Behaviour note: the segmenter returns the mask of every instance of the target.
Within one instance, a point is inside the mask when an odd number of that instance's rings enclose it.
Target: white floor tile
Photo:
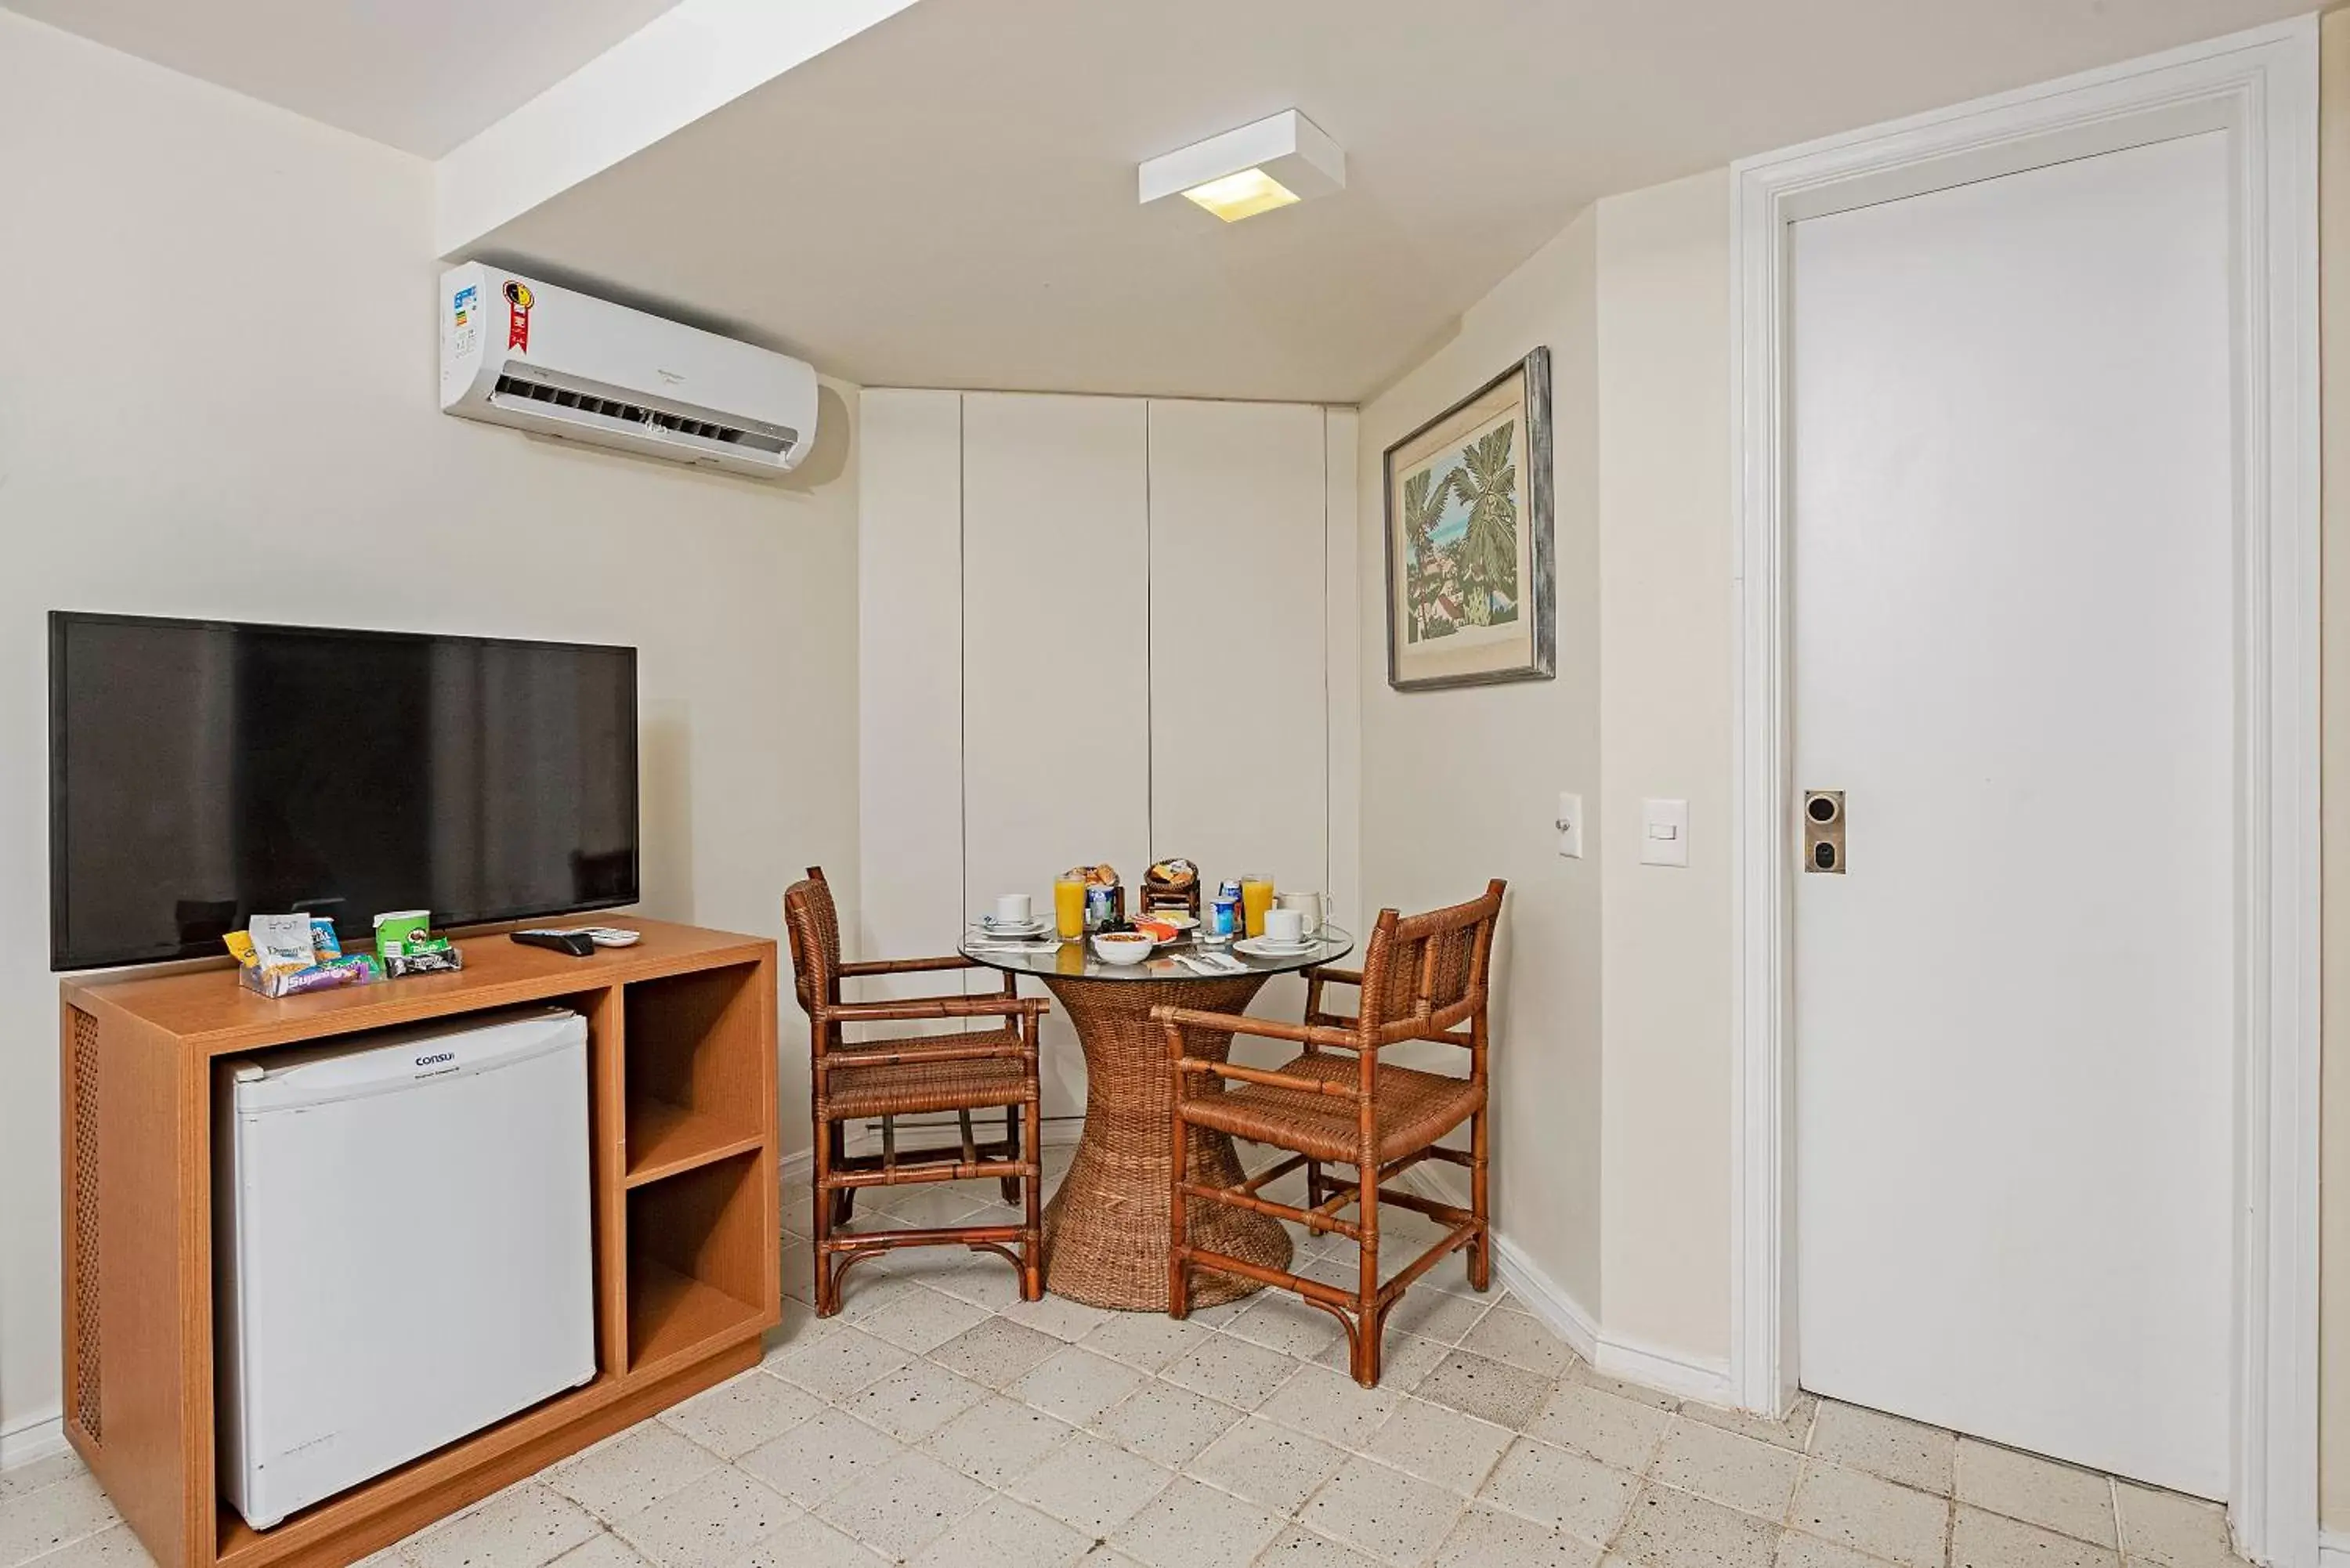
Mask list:
[[[972,1406],[991,1397],[987,1388],[926,1360],[918,1360],[889,1374],[840,1402],[842,1409],[909,1444],[920,1442]]]
[[[648,1421],[547,1471],[544,1478],[548,1485],[606,1521],[637,1511],[682,1489],[723,1463],[718,1456],[658,1421]]]
[[[823,1407],[815,1397],[757,1368],[731,1379],[660,1414],[658,1421],[720,1456],[732,1459],[808,1418]]]
[[[614,1522],[611,1529],[656,1568],[702,1568],[707,1564],[731,1563],[801,1512],[797,1506],[737,1469],[724,1468],[712,1473],[672,1496]],[[440,1568],[421,1563],[418,1568]]]
[[[1043,1361],[1005,1390],[1010,1397],[1072,1424],[1087,1425],[1128,1395],[1149,1376],[1139,1369],[1074,1345],[1066,1346]]]
[[[1180,1476],[1112,1535],[1111,1543],[1150,1568],[1244,1568],[1282,1532],[1283,1520],[1257,1505]]]
[[[969,1407],[924,1441],[922,1448],[951,1467],[989,1487],[1000,1487],[1040,1462],[1047,1454],[1075,1435],[1076,1428],[1032,1407],[996,1395]]]
[[[867,1472],[814,1510],[818,1517],[847,1535],[897,1560],[910,1558],[992,1497],[990,1490],[924,1453],[909,1450]]]
[[[855,1418],[837,1407],[828,1407],[808,1421],[754,1449],[736,1461],[738,1468],[803,1507],[812,1507],[847,1486],[862,1473],[896,1459],[902,1447],[891,1437]]]
[[[1430,1568],[1594,1568],[1600,1557],[1600,1546],[1559,1529],[1481,1504],[1472,1504],[1438,1551]]]
[[[99,1532],[120,1521],[120,1516],[93,1476],[80,1469],[0,1502],[0,1568],[9,1568]]]
[[[502,1568],[539,1568],[601,1532],[598,1523],[587,1511],[539,1482],[508,1490],[402,1543],[400,1555],[416,1568],[478,1568],[492,1563]]]
[[[1083,1559],[1094,1542],[1089,1537],[1009,1497],[997,1496],[968,1514],[911,1560],[911,1568],[1067,1568]]]
[[[1638,1486],[1636,1478],[1581,1455],[1522,1438],[1512,1446],[1479,1492],[1480,1501],[1595,1542],[1607,1542],[1623,1521]]]
[[[1474,1494],[1515,1437],[1507,1429],[1430,1402],[1409,1397],[1402,1400],[1367,1445],[1366,1453],[1409,1474],[1465,1495]]]
[[[1078,1434],[1004,1488],[1010,1493],[1091,1536],[1104,1536],[1133,1516],[1173,1480],[1175,1472],[1089,1434]]]
[[[1184,1468],[1185,1473],[1286,1516],[1294,1512],[1347,1458],[1345,1451],[1320,1439],[1253,1416],[1234,1426]]]
[[[1382,1562],[1406,1568],[1426,1560],[1451,1532],[1467,1504],[1461,1496],[1358,1456],[1350,1459],[1299,1513],[1299,1521],[1312,1531],[1342,1542]]]
[[[1113,1442],[1165,1466],[1181,1466],[1244,1417],[1243,1411],[1158,1379],[1151,1378],[1091,1423],[1091,1429]]]
[[[1254,1410],[1303,1369],[1295,1358],[1227,1334],[1213,1334],[1164,1369],[1159,1375],[1164,1380],[1221,1402]]]

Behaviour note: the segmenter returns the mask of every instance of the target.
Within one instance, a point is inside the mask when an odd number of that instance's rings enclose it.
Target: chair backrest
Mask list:
[[[1477,899],[1406,918],[1392,909],[1383,910],[1367,943],[1362,974],[1360,1027],[1384,1042],[1442,1036],[1464,1022],[1483,1015],[1488,1004],[1491,954],[1506,885],[1497,877]]]
[[[794,969],[795,994],[802,1010],[813,1016],[816,1004],[837,1000],[840,944],[837,909],[821,867],[810,867],[805,879],[792,885],[784,896],[786,930]]]

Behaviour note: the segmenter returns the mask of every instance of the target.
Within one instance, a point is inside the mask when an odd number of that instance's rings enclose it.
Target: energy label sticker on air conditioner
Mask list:
[[[454,351],[461,356],[471,353],[478,337],[480,308],[477,286],[469,285],[454,292],[452,299],[452,329],[454,333]]]

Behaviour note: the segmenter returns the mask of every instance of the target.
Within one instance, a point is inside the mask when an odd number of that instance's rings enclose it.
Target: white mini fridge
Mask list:
[[[585,1020],[570,1011],[537,1010],[369,1035],[351,1045],[302,1049],[229,1063],[217,1082],[214,1175],[219,1487],[256,1530],[595,1376]]]

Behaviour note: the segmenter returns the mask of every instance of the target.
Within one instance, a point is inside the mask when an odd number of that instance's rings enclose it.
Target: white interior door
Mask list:
[[[2222,133],[2102,155],[1795,223],[1791,237],[1794,788],[1847,791],[1846,874],[1796,876],[1794,1054],[1799,1376],[1815,1391],[2210,1497],[2225,1494],[2230,1419],[2234,833],[2229,164]]]

